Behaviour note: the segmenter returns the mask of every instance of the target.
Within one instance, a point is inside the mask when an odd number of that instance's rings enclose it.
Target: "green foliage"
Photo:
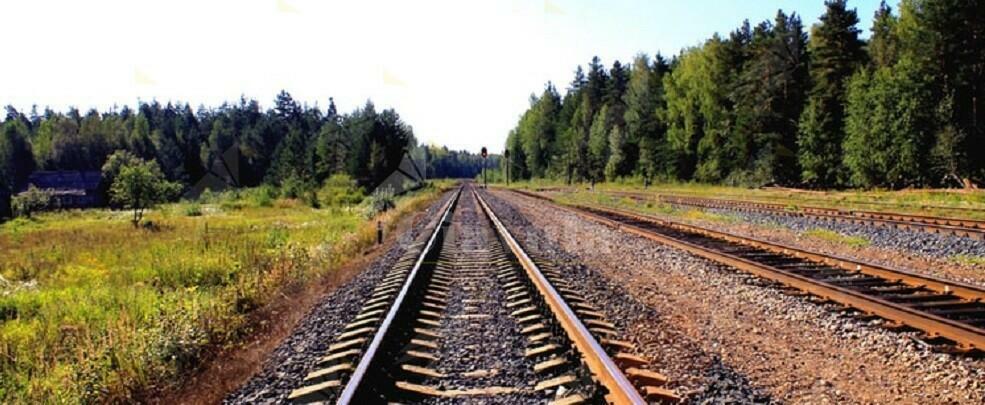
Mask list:
[[[110,193],[113,202],[133,212],[132,222],[134,227],[138,226],[143,216],[144,211],[172,198],[180,191],[180,184],[167,181],[155,162],[136,161],[132,163],[124,164],[110,187]]]
[[[804,232],[803,236],[811,237],[846,246],[857,248],[865,247],[871,244],[869,240],[863,237],[857,236],[848,236],[828,229],[820,228],[816,228]]]
[[[329,206],[341,207],[357,205],[361,203],[365,197],[363,191],[353,179],[343,174],[337,174],[327,179],[325,183],[318,193],[318,198],[324,205]]]
[[[604,172],[608,159],[609,148],[608,131],[611,126],[608,112],[609,106],[604,104],[602,108],[596,116],[589,130],[588,147],[588,154],[589,160],[587,166],[588,177],[592,183],[598,182],[604,180]]]
[[[821,17],[821,22],[813,28],[810,44],[811,61],[810,74],[813,87],[810,91],[806,108],[800,120],[799,147],[799,162],[802,168],[802,177],[805,182],[816,186],[829,187],[841,184],[844,180],[842,161],[842,146],[845,128],[845,91],[848,80],[864,60],[863,42],[858,38],[858,18],[854,9],[846,9],[846,0],[831,0],[826,2],[827,9]]]
[[[605,178],[609,181],[613,181],[623,173],[621,169],[625,166],[625,154],[626,142],[622,131],[619,126],[613,126],[608,136],[610,155],[605,167]]]
[[[16,216],[31,218],[33,214],[53,208],[54,201],[53,196],[50,190],[39,189],[32,185],[27,190],[15,196],[11,200],[11,206],[13,211]]]
[[[881,68],[870,74],[863,71],[852,79],[849,90],[844,162],[850,171],[853,184],[864,187],[883,185],[898,187],[923,183],[932,137],[929,125],[933,120],[930,93],[912,65],[904,63],[893,69]]]
[[[439,178],[473,178],[482,171],[483,166],[490,171],[501,165],[500,155],[491,154],[486,158],[482,158],[480,154],[464,151],[456,151],[450,150],[446,147],[440,147],[428,145],[421,148],[425,152],[425,156],[417,162],[418,166],[425,164],[421,169],[422,173],[427,170],[426,177],[430,179]],[[522,148],[516,146],[520,151],[521,161],[513,163],[523,165],[522,156]],[[518,174],[514,171],[513,176]]]
[[[807,38],[799,18],[795,14],[788,16],[781,11],[777,15],[773,25],[760,24],[749,34],[748,55],[730,98],[734,101],[735,127],[730,130],[729,138],[722,147],[733,168],[728,178],[746,178],[742,182],[757,185],[770,183],[789,184],[795,183],[801,178],[796,156],[798,127],[796,123],[802,113],[807,87]]]
[[[123,167],[128,166],[134,166],[140,164],[141,160],[137,156],[130,152],[125,150],[118,150],[109,156],[101,168],[102,178],[101,190],[107,198],[109,196],[109,189],[119,174]]]
[[[727,62],[728,43],[716,35],[700,48],[692,48],[683,54],[677,67],[664,80],[667,107],[663,117],[668,124],[668,140],[672,149],[677,156],[677,174],[686,179],[694,178],[701,181],[714,182],[723,179],[735,164],[721,147],[728,137],[731,104],[728,98],[728,86],[721,84],[733,82],[735,66],[729,66]]]
[[[872,70],[891,66],[898,60],[900,43],[897,31],[898,18],[892,14],[891,8],[883,0],[880,5],[875,14],[871,30],[872,32],[867,48]]]
[[[256,309],[280,301],[306,284],[328,275],[375,242],[375,222],[365,221],[358,210],[310,210],[298,205],[260,209],[247,202],[261,193],[258,188],[234,192],[210,193],[215,204],[240,198],[246,204],[242,210],[198,217],[178,215],[186,203],[165,206],[147,214],[153,222],[169,225],[160,232],[149,233],[131,227],[127,219],[103,210],[79,210],[44,213],[30,220],[20,218],[0,225],[0,251],[17,253],[0,255],[0,403],[83,403],[131,403],[148,401],[147,393],[180,388],[202,363],[203,355],[237,346],[256,333],[251,321]],[[386,226],[437,198],[436,191],[400,200],[397,208],[381,218]]]
[[[202,215],[201,205],[197,204],[188,204],[184,209],[184,215],[190,217],[197,217]]]
[[[369,204],[367,216],[372,217],[376,215],[387,211],[395,207],[395,195],[393,189],[388,186],[376,190],[369,196]]]
[[[540,97],[531,97],[529,107],[507,138],[506,146],[517,158],[510,164],[515,179],[555,178],[566,182],[614,180],[636,174],[646,184],[655,179],[693,181],[749,186],[772,184],[831,188],[850,185],[867,187],[966,186],[985,180],[985,159],[974,159],[985,144],[985,47],[981,27],[985,27],[979,3],[971,0],[902,0],[898,17],[884,2],[875,13],[870,42],[859,39],[858,16],[845,0],[826,0],[826,10],[808,38],[798,14],[779,11],[774,19],[751,26],[748,21],[726,36],[714,35],[701,45],[684,50],[667,64],[658,55],[652,63],[645,55],[638,55],[628,70],[618,60],[607,71],[597,57],[577,69],[567,92],[560,96],[550,83]]]
[[[668,153],[666,138],[666,128],[658,117],[657,111],[663,108],[663,76],[670,68],[659,54],[655,57],[652,65],[645,54],[639,54],[634,60],[629,76],[626,94],[626,111],[624,115],[626,130],[623,152],[625,168],[617,171],[624,176],[634,169],[648,178],[660,175],[670,175],[673,171],[673,165],[668,164],[665,158]]]
[[[5,191],[12,194],[18,190],[25,182],[30,173],[34,170],[35,166],[29,141],[29,130],[22,120],[15,120],[9,119],[0,126],[0,186]]]

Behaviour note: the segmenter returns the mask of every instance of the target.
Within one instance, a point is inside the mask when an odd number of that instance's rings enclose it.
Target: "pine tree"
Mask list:
[[[897,19],[892,13],[890,6],[883,0],[875,13],[871,30],[872,34],[869,42],[867,48],[870,59],[871,67],[874,69],[885,67],[889,67],[895,64],[899,56],[899,39],[896,31]]]
[[[526,165],[526,158],[520,137],[516,130],[512,130],[508,136],[507,141],[507,149],[510,153],[510,157],[508,160],[510,176],[513,179],[521,180],[522,179],[529,179],[530,175]]]
[[[854,9],[848,11],[845,0],[827,0],[826,11],[820,18],[821,22],[813,27],[810,45],[810,75],[813,85],[808,98],[808,103],[800,120],[798,142],[798,155],[804,182],[818,186],[830,186],[839,184],[844,180],[841,147],[844,137],[844,111],[846,82],[864,60],[862,43],[859,39],[858,18]]]
[[[625,123],[624,115],[626,110],[626,105],[624,99],[627,89],[629,78],[629,70],[616,60],[609,72],[609,79],[606,84],[605,94],[603,98],[603,103],[609,106],[608,112],[610,125],[624,127]]]
[[[141,159],[149,160],[153,159],[157,155],[150,137],[151,127],[148,115],[142,112],[135,116],[132,123],[132,128],[127,141],[129,149]]]
[[[8,119],[0,125],[0,182],[0,186],[5,188],[7,192],[12,194],[24,186],[28,177],[35,167],[31,146],[28,140],[29,136],[29,129],[22,119],[12,118],[8,115]]]
[[[760,184],[768,182],[793,183],[799,176],[796,159],[797,121],[801,115],[807,86],[807,72],[806,37],[799,18],[795,14],[788,16],[780,10],[773,25],[765,22],[755,27],[749,46],[748,58],[740,76],[739,84],[734,88],[732,98],[735,103],[736,125],[725,145],[725,159],[736,168],[736,177]]]
[[[584,93],[587,100],[587,112],[590,122],[601,108],[605,100],[606,90],[608,86],[609,77],[599,58],[595,55],[589,64],[589,69],[587,77],[587,81],[584,87]]]
[[[985,42],[985,9],[978,0],[906,0],[901,2],[901,9],[897,32],[900,38],[900,59],[912,61],[931,87],[934,100],[950,102],[948,120],[935,123],[936,133],[944,133],[950,130],[957,134],[964,134],[959,137],[962,143],[958,150],[967,151],[969,159],[967,164],[957,165],[968,169],[959,175],[969,183],[973,181],[985,181],[985,159],[974,159],[975,153],[985,149],[985,108],[982,104],[985,99]]]
[[[622,130],[619,126],[613,126],[609,133],[608,139],[610,155],[607,163],[605,167],[605,177],[607,181],[613,181],[622,175],[620,168],[624,167],[625,156],[623,151],[625,147],[625,141]]]
[[[584,92],[580,92],[581,99],[572,116],[571,123],[568,128],[565,137],[568,143],[565,153],[565,160],[566,164],[565,171],[566,179],[569,184],[573,181],[589,178],[589,157],[588,150],[589,132],[593,118],[590,112],[590,105],[589,98]]]
[[[589,178],[592,184],[602,180],[604,175],[604,170],[609,156],[609,143],[608,130],[611,126],[608,117],[609,105],[604,105],[596,115],[589,131],[588,148],[588,172]]]
[[[333,120],[327,120],[322,126],[317,137],[316,152],[318,164],[318,177],[319,181],[323,180],[334,174],[344,173],[346,167],[347,157],[350,148],[347,137],[345,137],[341,127],[337,121]]]

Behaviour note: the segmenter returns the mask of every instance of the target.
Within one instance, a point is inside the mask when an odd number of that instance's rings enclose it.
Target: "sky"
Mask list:
[[[277,92],[284,88],[301,102],[322,107],[333,97],[340,111],[349,111],[372,99],[377,108],[394,108],[413,129],[419,141],[474,151],[486,146],[495,151],[502,149],[506,136],[529,105],[529,95],[541,92],[549,80],[563,91],[572,78],[574,69],[598,55],[608,67],[617,59],[626,64],[638,53],[672,55],[704,41],[714,33],[729,33],[747,18],[754,24],[774,17],[778,9],[797,12],[808,27],[817,22],[824,8],[823,0],[613,0],[395,1],[373,0],[330,1],[320,0],[87,0],[0,0],[0,39],[5,55],[0,62],[0,106],[9,104],[26,113],[35,104],[63,111],[72,105],[83,111],[152,100],[214,106],[246,96],[269,108]],[[849,7],[857,8],[865,37],[880,0],[849,0]]]

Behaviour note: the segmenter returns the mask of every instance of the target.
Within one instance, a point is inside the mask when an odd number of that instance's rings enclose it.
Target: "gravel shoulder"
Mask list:
[[[731,401],[744,402],[843,403],[982,403],[985,399],[985,361],[931,352],[915,339],[915,334],[890,332],[876,326],[880,321],[863,322],[839,312],[830,304],[818,304],[805,297],[787,295],[767,283],[700,258],[586,220],[574,214],[539,201],[504,191],[493,191],[496,210],[525,246],[562,263],[583,263],[567,267],[585,286],[585,291],[598,291],[598,300],[625,333],[654,361],[653,368],[668,375],[687,399],[695,403]],[[842,247],[836,253],[847,254]]]
[[[649,212],[648,215],[754,238],[775,242],[824,253],[858,258],[872,263],[902,268],[919,273],[981,286],[985,286],[985,263],[963,262],[957,257],[985,257],[985,241],[962,237],[870,225],[835,222],[806,217],[796,217],[722,209],[705,209],[697,207],[679,207],[683,215],[677,214],[673,215]],[[809,232],[817,230],[832,231],[846,237],[860,237],[868,243],[863,246],[811,236]],[[690,216],[686,213],[691,211],[710,214]]]
[[[263,364],[262,369],[245,383],[226,397],[222,402],[229,404],[256,404],[285,403],[288,393],[301,386],[301,381],[316,365],[316,359],[322,356],[332,342],[331,338],[341,332],[342,328],[354,318],[373,290],[375,285],[401,256],[427,226],[429,222],[436,220],[434,214],[449,199],[450,193],[446,194],[416,216],[411,227],[397,237],[396,241],[381,256],[366,267],[361,273],[324,296],[297,324],[293,332],[276,347]]]

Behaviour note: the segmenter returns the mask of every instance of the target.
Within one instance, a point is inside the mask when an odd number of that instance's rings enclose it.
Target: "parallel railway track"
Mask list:
[[[923,331],[928,337],[948,341],[957,351],[981,353],[985,346],[985,289],[975,286],[867,263],[848,258],[828,255],[635,213],[598,206],[572,205],[558,205],[593,221],[609,225],[782,284],[890,321],[895,325]],[[549,201],[553,200],[540,194],[516,191],[527,196]]]
[[[782,204],[753,201],[669,195],[656,195],[633,192],[611,191],[606,194],[640,200],[651,200],[655,197],[661,202],[672,205],[731,210],[794,217],[810,217],[828,221],[892,227],[904,229],[959,236],[981,240],[985,239],[985,221],[890,212],[861,210],[851,210],[811,206],[792,207]]]
[[[662,387],[667,378],[646,369],[647,361],[633,354],[633,344],[619,340],[619,331],[551,265],[527,254],[470,184],[456,190],[440,212],[440,219],[415,243],[382,280],[354,320],[348,324],[298,388],[288,396],[293,403],[334,402],[341,404],[386,403],[475,403],[635,403],[676,401],[674,393]]]

